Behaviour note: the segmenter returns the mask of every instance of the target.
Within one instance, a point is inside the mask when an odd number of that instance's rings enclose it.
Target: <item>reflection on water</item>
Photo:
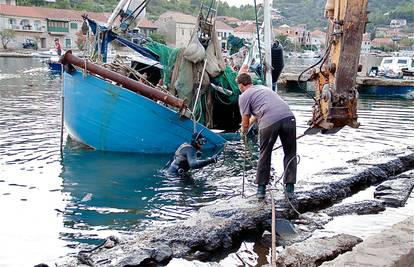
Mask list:
[[[233,142],[228,145],[219,163],[194,172],[191,179],[164,178],[160,171],[172,155],[145,155],[103,152],[86,150],[68,140],[61,160],[59,149],[60,117],[59,99],[61,80],[59,75],[50,75],[45,66],[38,59],[22,59],[0,58],[0,212],[2,216],[0,223],[0,236],[5,246],[0,254],[0,266],[25,266],[43,262],[53,262],[60,256],[77,250],[79,241],[93,243],[112,234],[127,235],[130,230],[138,231],[148,227],[154,227],[188,217],[200,207],[220,199],[230,197],[240,193],[243,174],[244,150],[240,142]],[[361,156],[367,156],[374,152],[392,148],[402,148],[414,145],[414,134],[413,101],[407,100],[367,99],[359,100],[359,120],[363,125],[358,129],[345,128],[335,135],[327,136],[317,135],[304,137],[298,141],[298,152],[301,157],[298,173],[299,186],[307,186],[328,178],[314,175],[324,169],[346,165],[346,161]],[[281,92],[282,96],[291,106],[297,118],[299,135],[306,129],[306,122],[311,116],[312,100],[302,94]],[[247,194],[254,193],[254,179],[257,156],[254,145],[246,163]],[[272,164],[277,176],[281,175],[282,151],[275,151]]]

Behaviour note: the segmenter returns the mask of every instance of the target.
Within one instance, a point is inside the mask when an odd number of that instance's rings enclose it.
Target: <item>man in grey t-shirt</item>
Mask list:
[[[286,102],[283,101],[277,93],[262,85],[252,85],[252,80],[249,74],[243,73],[237,77],[237,83],[239,88],[242,93],[239,98],[239,105],[242,121],[241,133],[244,134],[249,127],[251,116],[255,116],[258,121],[259,130],[260,150],[256,180],[258,186],[257,197],[261,199],[265,198],[265,190],[270,178],[271,158],[273,147],[278,137],[280,137],[284,153],[284,162],[285,174],[284,181],[287,192],[293,192],[296,181],[297,160],[296,159],[296,124],[294,116]]]

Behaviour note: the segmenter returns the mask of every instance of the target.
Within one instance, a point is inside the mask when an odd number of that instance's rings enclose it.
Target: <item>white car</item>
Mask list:
[[[413,58],[409,57],[387,57],[383,58],[378,70],[379,70],[378,75],[384,76],[392,78],[402,78],[403,76],[403,69],[406,70],[412,70],[414,66],[414,62]]]

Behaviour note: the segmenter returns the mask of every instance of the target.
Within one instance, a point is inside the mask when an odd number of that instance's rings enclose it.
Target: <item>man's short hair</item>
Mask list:
[[[250,75],[246,73],[242,73],[238,75],[237,80],[237,84],[243,84],[244,86],[249,85],[253,84],[252,83],[252,79]]]

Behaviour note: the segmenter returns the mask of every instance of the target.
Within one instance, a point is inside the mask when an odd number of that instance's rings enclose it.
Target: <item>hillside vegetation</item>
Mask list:
[[[276,23],[293,25],[298,24],[307,24],[310,28],[323,27],[327,24],[323,16],[323,9],[325,4],[325,0],[277,0],[274,5],[285,19]],[[410,0],[369,0],[369,18],[371,23],[367,26],[369,30],[379,26],[389,25],[390,20],[397,18],[407,19],[408,23],[414,24],[414,1]],[[90,11],[101,12],[111,12],[118,2],[117,0],[58,0],[54,3],[49,3],[42,0],[18,0],[19,5],[34,6],[43,6]],[[168,10],[174,10],[196,15],[202,0],[150,0],[147,7],[147,13],[150,18],[155,19],[162,13]],[[223,15],[236,17],[243,20],[254,19],[254,9],[252,0],[252,4],[239,7],[230,6],[225,2],[220,2],[218,10],[218,15]],[[210,1],[202,1],[206,4],[210,4]]]

